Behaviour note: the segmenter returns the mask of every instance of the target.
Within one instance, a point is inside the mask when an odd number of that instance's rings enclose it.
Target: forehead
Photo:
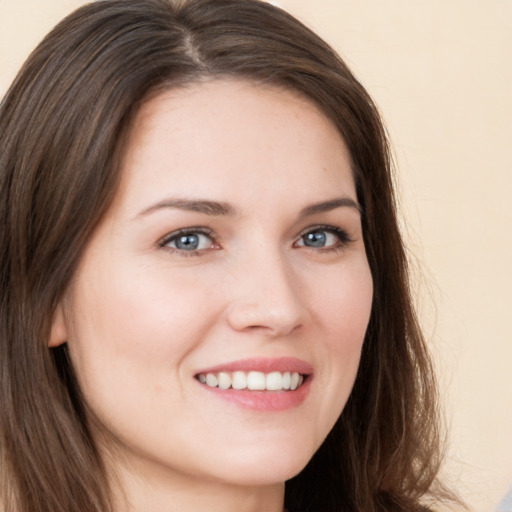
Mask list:
[[[214,80],[163,92],[147,101],[136,116],[128,141],[123,167],[122,189],[129,195],[136,195],[142,199],[157,182],[162,193],[166,188],[169,193],[223,196],[239,196],[241,200],[252,190],[261,190],[263,183],[267,189],[298,194],[306,192],[323,195],[328,187],[344,188],[340,192],[355,194],[349,153],[340,134],[331,121],[313,103],[295,92],[275,87],[258,85],[240,80]]]

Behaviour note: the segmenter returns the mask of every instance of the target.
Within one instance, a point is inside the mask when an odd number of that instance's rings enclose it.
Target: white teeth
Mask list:
[[[218,385],[218,380],[216,375],[209,373],[206,376],[206,384],[211,387],[217,387]]]
[[[249,372],[247,379],[247,388],[250,390],[265,390],[266,384],[265,374],[262,372],[251,371],[253,372]]]
[[[295,372],[294,371],[291,375],[290,388],[292,391],[297,389],[299,382],[299,374]]]
[[[206,385],[212,387],[210,388],[215,388],[218,386],[219,382],[220,381],[216,378],[218,377],[212,373],[207,373],[206,376]]]
[[[226,373],[222,372],[218,374],[218,387],[221,389],[228,389],[231,385],[231,377]]]
[[[236,371],[232,373],[226,372],[199,374],[197,377],[200,382],[210,387],[216,387],[225,390],[231,388],[237,390],[249,389],[255,391],[272,391],[289,390],[293,391],[300,387],[304,381],[304,376],[296,372],[286,372],[282,373],[277,371],[267,373],[255,371],[248,372]]]
[[[232,385],[233,389],[237,390],[241,390],[246,388],[247,386],[247,377],[245,373],[241,371],[237,371],[232,374]]]
[[[283,378],[281,373],[279,372],[271,372],[273,373],[269,373],[266,377],[266,389],[269,390],[279,390],[283,389]]]

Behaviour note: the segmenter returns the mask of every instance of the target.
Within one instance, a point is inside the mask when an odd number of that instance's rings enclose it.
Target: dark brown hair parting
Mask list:
[[[343,62],[325,42],[284,11],[258,0],[101,0],[82,7],[61,22],[29,57],[0,106],[0,498],[4,512],[104,512],[112,510],[109,482],[90,431],[89,419],[64,346],[47,349],[53,314],[71,280],[91,233],[110,205],[117,188],[123,149],[131,123],[142,102],[156,92],[218,77],[232,77],[294,90],[313,101],[336,125],[350,150],[359,200],[363,209],[363,232],[374,284],[374,299],[359,371],[350,399],[331,433],[303,471],[286,484],[286,507],[293,512],[418,511],[428,503],[450,495],[435,482],[440,460],[436,391],[431,362],[414,313],[409,292],[406,258],[396,219],[389,152],[384,128],[372,100]]]

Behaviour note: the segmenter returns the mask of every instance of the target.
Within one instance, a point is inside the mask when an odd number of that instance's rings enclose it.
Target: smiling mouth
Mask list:
[[[231,389],[236,390],[263,391],[294,391],[302,386],[307,376],[296,372],[282,372],[274,371],[267,373],[256,371],[251,371],[247,372],[241,371],[235,371],[233,372],[216,372],[200,373],[195,377],[199,382],[209,387],[225,390]]]

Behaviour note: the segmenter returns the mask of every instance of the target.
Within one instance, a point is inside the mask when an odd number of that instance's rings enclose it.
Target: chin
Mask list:
[[[263,485],[270,485],[282,483],[294,477],[302,471],[314,454],[310,451],[304,452],[296,447],[289,448],[276,446],[271,451],[266,447],[258,450],[255,444],[249,453],[233,454],[217,466],[217,474],[220,479],[242,486]]]

